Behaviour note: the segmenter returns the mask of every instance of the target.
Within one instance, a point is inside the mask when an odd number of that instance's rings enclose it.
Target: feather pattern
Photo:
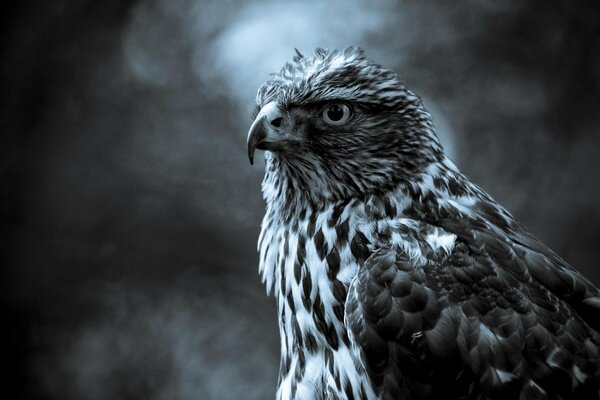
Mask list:
[[[278,307],[282,354],[277,399],[599,399],[600,293],[591,283],[532,235],[492,198],[468,180],[443,153],[430,118],[419,98],[407,90],[396,75],[367,59],[359,49],[349,48],[339,51],[317,50],[313,56],[298,54],[258,90],[257,109],[275,101],[280,111],[282,127],[292,139],[283,148],[266,153],[266,172],[262,187],[267,207],[258,244],[261,276],[269,292],[274,292]],[[343,102],[353,109],[353,117],[343,126],[327,126],[321,117],[324,104]]]

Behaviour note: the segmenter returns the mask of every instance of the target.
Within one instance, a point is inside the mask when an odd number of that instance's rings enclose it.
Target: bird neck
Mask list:
[[[492,212],[505,227],[513,224],[512,216],[496,205],[490,197],[466,178],[449,159],[444,158],[442,162],[431,164],[419,174],[406,181],[401,181],[393,188],[385,191],[373,192],[361,197],[328,198],[325,192],[321,197],[311,196],[312,192],[291,190],[293,183],[278,179],[273,171],[268,171],[262,186],[267,205],[259,242],[261,257],[260,271],[268,290],[273,290],[276,279],[279,255],[282,243],[302,235],[306,238],[313,235],[321,227],[328,226],[329,230],[338,223],[347,223],[349,231],[354,232],[371,229],[365,225],[365,221],[376,223],[383,220],[404,219],[411,219],[425,222],[443,227],[449,208],[457,210],[456,215],[479,214],[483,206],[486,215]]]
[[[355,202],[367,204],[374,203],[388,205],[388,209],[381,211],[399,216],[413,208],[417,209],[430,207],[435,209],[434,204],[454,199],[466,204],[483,200],[490,201],[489,196],[461,174],[457,167],[446,157],[423,166],[419,172],[408,175],[402,171],[378,186],[372,182],[355,182],[350,186],[346,182],[337,184],[319,172],[318,165],[300,172],[298,167],[293,163],[272,156],[267,158],[267,166],[262,188],[267,207],[267,214],[280,221],[286,223],[306,214],[318,214],[333,206]]]

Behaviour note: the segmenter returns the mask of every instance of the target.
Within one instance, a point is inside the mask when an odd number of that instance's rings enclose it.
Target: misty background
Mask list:
[[[0,175],[2,336],[2,358],[9,371],[3,374],[3,391],[12,399],[272,399],[277,381],[279,346],[274,299],[266,296],[257,274],[256,242],[264,207],[260,192],[263,162],[250,168],[245,152],[245,140],[257,87],[294,55],[294,46],[306,53],[317,47],[361,46],[369,57],[401,74],[408,87],[424,98],[448,152],[463,172],[495,197],[556,252],[598,285],[600,279],[600,7],[596,1],[383,1],[379,2],[128,0],[3,2],[0,7],[1,53]]]

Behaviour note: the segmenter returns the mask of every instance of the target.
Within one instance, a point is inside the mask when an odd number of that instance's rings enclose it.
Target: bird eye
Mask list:
[[[331,125],[341,125],[348,121],[352,114],[351,110],[349,106],[343,103],[332,103],[327,105],[324,109],[322,113],[323,118],[325,122]]]

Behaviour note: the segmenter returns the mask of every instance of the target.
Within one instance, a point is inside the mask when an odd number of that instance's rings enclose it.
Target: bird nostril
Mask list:
[[[274,119],[269,123],[275,127],[280,127],[282,120],[282,119],[283,118],[279,117]]]

